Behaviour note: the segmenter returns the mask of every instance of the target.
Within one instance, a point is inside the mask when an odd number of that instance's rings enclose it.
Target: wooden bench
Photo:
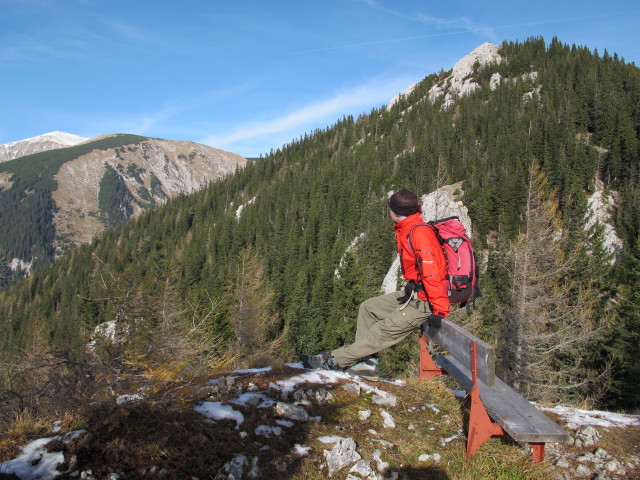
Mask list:
[[[493,347],[474,336],[459,326],[445,319],[438,330],[424,324],[420,342],[420,380],[428,380],[445,373],[451,375],[468,394],[470,401],[470,412],[467,436],[467,459],[475,454],[478,447],[492,436],[508,434],[514,441],[531,444],[533,451],[533,461],[538,462],[544,460],[544,447],[546,443],[556,443],[569,442],[571,438],[567,432],[495,375],[495,351]],[[451,356],[437,356],[434,362],[427,348],[426,335],[448,352]]]

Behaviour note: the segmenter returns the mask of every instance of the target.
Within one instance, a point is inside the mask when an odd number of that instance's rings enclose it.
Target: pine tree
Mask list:
[[[597,295],[593,288],[570,283],[571,272],[581,268],[576,263],[579,245],[573,251],[563,252],[567,241],[567,231],[562,231],[556,201],[546,191],[547,180],[535,162],[530,169],[529,183],[521,233],[512,246],[513,266],[511,278],[511,298],[503,312],[504,327],[499,343],[502,376],[529,399],[550,402],[575,399],[595,382],[603,380],[595,373],[587,371],[583,364],[585,349],[599,338],[601,331],[594,323],[593,308]]]
[[[273,330],[278,318],[271,310],[271,304],[273,293],[265,277],[264,270],[264,263],[252,246],[248,245],[240,252],[238,266],[235,294],[237,304],[234,310],[231,322],[233,326],[235,340],[233,350],[242,357],[250,361],[256,357],[273,353],[270,342],[274,340]]]

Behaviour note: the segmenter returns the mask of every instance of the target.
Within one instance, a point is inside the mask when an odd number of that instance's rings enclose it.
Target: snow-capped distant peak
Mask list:
[[[47,139],[55,142],[69,146],[73,146],[88,140],[90,139],[76,135],[59,131],[53,131],[40,136],[31,138],[30,140]]]
[[[54,131],[37,136],[1,145],[4,147],[9,147],[24,143],[54,142],[66,146],[73,146],[90,139],[64,132],[58,131]]]
[[[54,131],[45,134],[1,145],[0,146],[0,162],[10,160],[27,155],[55,149],[73,146],[84,142],[91,139],[64,132]]]

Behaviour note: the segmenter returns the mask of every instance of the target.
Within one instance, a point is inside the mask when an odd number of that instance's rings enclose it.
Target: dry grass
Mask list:
[[[360,455],[375,466],[374,451],[379,449],[390,470],[398,472],[400,479],[446,479],[450,480],[513,479],[540,480],[557,477],[549,462],[534,464],[527,448],[509,441],[508,437],[495,437],[484,443],[470,460],[465,460],[465,438],[461,433],[464,407],[441,380],[426,382],[407,380],[405,387],[383,382],[376,385],[398,397],[397,407],[381,407],[373,403],[371,394],[350,392],[335,384],[331,389],[334,398],[326,403],[313,400],[306,406],[310,416],[322,418],[284,428],[282,434],[268,439],[255,433],[256,426],[276,425],[275,409],[233,406],[244,414],[244,422],[237,428],[233,420],[208,422],[192,408],[200,400],[228,401],[249,388],[250,384],[278,399],[280,392],[268,389],[270,384],[299,374],[299,370],[281,365],[259,374],[229,375],[234,381],[220,381],[219,385],[229,385],[216,391],[204,380],[190,382],[189,388],[170,388],[171,392],[158,392],[144,400],[118,405],[112,401],[86,405],[80,414],[61,416],[63,431],[85,428],[89,433],[77,441],[64,445],[61,441],[51,445],[51,449],[64,451],[68,471],[91,469],[96,478],[105,478],[112,470],[129,479],[149,478],[149,472],[163,470],[166,479],[214,478],[224,464],[241,452],[250,459],[258,458],[261,479],[326,480],[328,475],[324,453],[333,447],[317,440],[326,434],[354,438]],[[6,433],[0,443],[1,460],[11,459],[26,439],[50,435],[51,419],[16,418],[11,431]],[[639,428],[604,431],[602,447],[614,455],[627,453],[640,445]],[[396,428],[384,428],[380,409],[388,411],[395,420]],[[303,445],[311,448],[308,456],[301,457],[293,453],[294,445]],[[440,462],[417,460],[421,454],[441,454]],[[372,410],[371,418],[363,422],[358,415],[361,410]],[[297,389],[316,391],[327,386],[310,384]],[[348,472],[344,468],[333,478],[345,478]],[[277,471],[286,463],[286,472]],[[454,438],[443,446],[442,440]],[[621,443],[621,431],[626,437]]]

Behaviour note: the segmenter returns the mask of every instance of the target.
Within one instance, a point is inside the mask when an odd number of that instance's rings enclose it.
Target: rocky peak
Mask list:
[[[430,90],[428,96],[429,100],[434,101],[441,96],[445,94],[445,100],[442,108],[447,108],[453,104],[456,97],[472,93],[479,86],[471,76],[474,71],[474,65],[479,64],[481,67],[493,63],[500,63],[502,59],[498,52],[500,46],[489,43],[484,43],[475,49],[470,53],[458,61],[454,66],[450,75],[440,82],[434,85]]]

